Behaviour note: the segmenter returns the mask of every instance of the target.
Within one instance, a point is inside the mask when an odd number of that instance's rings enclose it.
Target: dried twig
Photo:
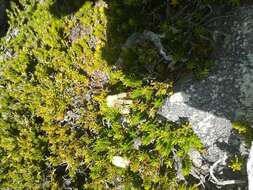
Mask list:
[[[167,64],[168,62],[168,69],[169,67],[172,71],[174,69],[174,65],[175,63],[170,55],[168,55],[166,50],[163,46],[161,40],[162,37],[163,39],[163,35],[160,35],[155,33],[151,31],[146,30],[142,33],[134,33],[129,37],[128,38],[125,43],[122,47],[122,49],[126,49],[131,48],[144,41],[150,41],[155,47],[159,52],[159,53],[164,61],[166,61]],[[116,64],[118,67],[122,66],[123,62],[122,56],[120,56],[116,62]]]
[[[204,175],[199,172],[198,170],[193,167],[191,170],[190,174],[195,178],[199,180],[199,183],[196,185],[197,187],[201,185],[203,188],[204,190],[205,188],[206,177],[209,175]]]
[[[209,19],[208,21],[203,24],[207,26],[210,24],[211,24],[216,21],[220,19],[225,18],[233,17],[235,15],[220,15],[222,16],[217,16]]]
[[[172,150],[173,155],[173,159],[175,162],[175,168],[177,173],[176,176],[177,174],[177,179],[180,181],[185,181],[185,178],[183,174],[182,165],[182,161],[178,156],[175,149]]]
[[[247,181],[239,180],[228,180],[222,181],[216,178],[214,174],[214,172],[215,168],[220,164],[218,163],[224,162],[224,164],[227,158],[227,156],[224,156],[224,158],[222,158],[216,161],[210,168],[209,172],[212,179],[211,182],[219,186],[233,185],[238,184],[245,184],[246,182]]]

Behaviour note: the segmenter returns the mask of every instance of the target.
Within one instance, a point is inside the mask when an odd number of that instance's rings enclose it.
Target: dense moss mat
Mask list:
[[[1,39],[0,74],[0,189],[75,189],[191,189],[183,183],[177,182],[174,157],[178,156],[182,162],[182,171],[185,176],[189,174],[191,163],[187,154],[190,148],[201,149],[201,144],[188,123],[176,124],[164,121],[156,116],[156,111],[162,104],[167,94],[172,93],[173,77],[167,78],[167,67],[154,47],[148,41],[124,51],[120,48],[133,32],[142,32],[148,30],[164,34],[163,42],[180,69],[191,70],[200,76],[205,75],[210,65],[209,57],[212,47],[208,46],[209,34],[199,22],[209,6],[199,1],[189,3],[178,1],[168,5],[163,1],[147,1],[135,0],[119,1],[115,0],[107,1],[27,0],[11,1],[8,13],[10,27],[6,37]],[[107,107],[106,96],[118,93],[126,93],[128,98],[134,102],[129,106],[130,114],[122,114],[119,109]],[[125,157],[131,161],[128,168],[118,168],[110,162],[115,155]],[[190,20],[184,21],[181,16],[171,18],[187,5],[186,15],[194,12]],[[119,69],[115,63],[121,54],[124,63]],[[139,146],[135,147],[135,142],[141,142]],[[188,23],[198,23],[190,27]],[[171,10],[169,17],[166,10]]]

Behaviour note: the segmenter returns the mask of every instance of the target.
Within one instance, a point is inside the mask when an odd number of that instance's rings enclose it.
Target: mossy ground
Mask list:
[[[169,6],[163,1],[148,1],[144,3],[139,0],[117,1],[87,1],[22,0],[12,1],[8,14],[10,27],[6,37],[1,39],[0,76],[0,160],[0,187],[4,189],[66,189],[70,187],[78,189],[115,189],[119,188],[128,189],[191,189],[176,182],[176,175],[174,167],[173,153],[177,154],[183,161],[183,173],[188,176],[191,164],[187,153],[191,147],[201,149],[201,144],[188,124],[177,125],[160,119],[156,115],[156,111],[162,104],[167,94],[172,93],[173,83],[173,77],[168,77],[166,66],[155,48],[149,43],[140,44],[122,53],[121,46],[133,32],[142,32],[144,29],[166,34],[163,42],[171,55],[181,68],[195,71],[200,76],[205,75],[210,65],[209,57],[212,47],[208,46],[209,35],[201,25],[188,26],[188,22],[182,19],[170,20],[164,7]],[[131,112],[127,115],[120,114],[119,110],[107,107],[105,98],[109,95],[125,92],[134,103],[131,107]],[[130,167],[126,169],[118,168],[111,164],[112,157],[117,155],[127,157],[131,162]],[[172,10],[171,14],[175,14],[184,6],[184,2],[178,1],[178,3],[169,5]],[[121,69],[115,69],[115,63],[121,53],[125,64]],[[205,10],[198,10],[197,15],[189,22],[196,23],[205,14]],[[134,148],[133,144],[136,139],[140,139],[141,145],[139,149]],[[195,1],[188,9],[189,14],[194,8]],[[190,33],[183,33],[189,29]]]

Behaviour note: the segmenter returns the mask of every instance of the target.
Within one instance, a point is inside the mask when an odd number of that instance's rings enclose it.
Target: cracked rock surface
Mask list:
[[[196,80],[191,76],[181,80],[176,86],[175,92],[172,96],[168,97],[165,103],[160,110],[159,114],[172,121],[177,122],[183,119],[187,119],[191,124],[195,132],[199,137],[206,148],[207,152],[201,155],[203,160],[207,163],[213,163],[226,155],[235,154],[248,154],[242,147],[241,139],[233,133],[232,126],[232,122],[241,120],[253,123],[253,10],[253,6],[248,5],[236,9],[229,13],[230,17],[219,19],[215,24],[216,32],[224,34],[219,38],[219,45],[215,57],[216,64],[208,77],[200,81]],[[195,158],[193,162],[198,160],[199,160]],[[196,157],[195,153],[192,157]]]

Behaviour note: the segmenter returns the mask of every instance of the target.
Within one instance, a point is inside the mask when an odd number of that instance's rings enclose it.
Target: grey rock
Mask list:
[[[216,54],[214,56],[216,64],[208,77],[203,80],[199,81],[190,76],[181,80],[176,86],[174,94],[167,98],[165,103],[159,111],[159,114],[171,121],[178,122],[182,119],[187,119],[191,124],[194,131],[201,140],[207,150],[206,154],[199,154],[195,152],[190,152],[194,164],[201,168],[203,172],[207,174],[211,164],[224,157],[238,154],[247,155],[247,150],[244,149],[242,140],[232,129],[232,122],[240,120],[247,121],[253,123],[253,32],[253,6],[244,6],[232,11],[229,15],[234,15],[231,17],[225,17],[217,22],[216,30],[220,33],[226,32],[226,36],[222,42],[220,39]],[[207,168],[205,163],[209,163]]]

